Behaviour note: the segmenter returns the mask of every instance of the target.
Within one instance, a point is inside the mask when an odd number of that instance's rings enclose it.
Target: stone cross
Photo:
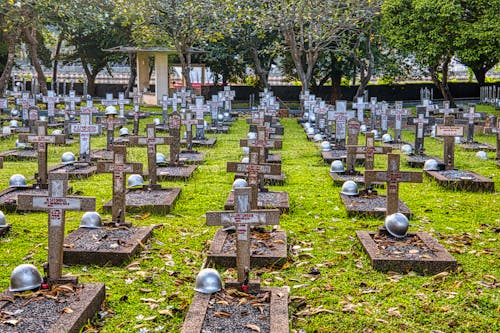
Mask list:
[[[224,86],[224,91],[223,89],[225,100],[225,110],[227,111],[231,111],[232,107],[232,105],[231,104],[235,97],[235,91],[230,89],[232,88],[229,86]]]
[[[395,120],[395,131],[394,129],[395,137],[395,142],[401,142],[402,117],[410,114],[410,110],[406,109],[403,109],[403,102],[401,101],[397,101],[396,100],[394,109],[389,110],[389,114],[394,116]]]
[[[400,154],[388,154],[387,163],[387,171],[366,170],[364,174],[365,182],[387,182],[386,214],[386,216],[399,212],[399,182],[405,182],[422,183],[422,172],[400,171]]]
[[[346,133],[346,126],[348,119],[354,116],[352,111],[347,112],[347,102],[338,100],[336,102],[336,110],[334,113],[334,118],[336,130],[335,131],[335,139],[336,145],[341,148],[345,147]]]
[[[328,112],[329,107],[327,106],[325,101],[320,101],[318,105],[315,110],[316,112],[316,126],[317,130],[321,133],[325,133],[326,120]]]
[[[48,211],[48,282],[50,285],[55,284],[61,284],[71,282],[76,283],[76,279],[71,277],[62,277],[63,259],[63,250],[65,223],[65,211],[95,211],[96,203],[95,197],[65,197],[68,190],[68,173],[55,173],[49,174],[48,196],[18,195],[18,205],[19,209],[26,210]]]
[[[16,99],[16,105],[20,105],[22,114],[23,125],[27,125],[27,124],[29,117],[28,111],[29,107],[33,106],[35,105],[35,101],[34,99],[30,97],[30,93],[28,92],[23,92],[21,96],[21,97]]]
[[[66,138],[69,138],[70,132],[70,115],[75,115],[76,113],[76,103],[80,103],[81,101],[81,97],[77,96],[76,97],[76,93],[74,90],[70,90],[68,96],[64,97],[65,107],[64,131]]]
[[[80,137],[80,147],[79,162],[91,163],[91,135],[95,135],[100,134],[100,125],[92,124],[92,114],[98,109],[94,107],[91,99],[88,99],[86,105],[80,108],[80,124],[71,124],[70,131],[73,134],[78,134]]]
[[[4,98],[0,98],[0,111],[4,109],[7,109],[8,107],[8,99]]]
[[[371,97],[370,100],[369,108],[370,110],[370,119],[371,123],[370,125],[371,129],[375,129],[376,125],[377,107],[377,97]]]
[[[48,118],[49,124],[53,124],[55,121],[55,106],[59,101],[59,97],[54,94],[56,93],[52,90],[48,90],[50,91],[47,91],[47,96],[43,96],[42,101],[47,104],[47,108]]]
[[[267,163],[268,151],[270,149],[282,149],[282,140],[274,140],[268,139],[268,131],[266,126],[262,126],[258,125],[257,128],[257,139],[240,139],[240,147],[258,148],[259,154],[259,163]]]
[[[265,175],[281,175],[281,165],[277,164],[265,163],[258,163],[258,152],[250,152],[249,157],[249,163],[233,162],[227,162],[226,172],[232,172],[246,174],[247,176],[249,186],[252,188],[251,205],[251,209],[257,209],[258,205],[258,191],[260,186],[263,182],[262,180]]]
[[[47,135],[47,122],[43,121],[36,121],[36,128],[37,130],[35,135],[27,134],[19,134],[19,142],[25,142],[32,143],[36,144],[38,155],[38,180],[37,182],[40,188],[48,188],[47,155],[47,144],[64,144],[65,140],[65,135]]]
[[[181,166],[182,164],[180,161],[180,138],[181,118],[180,114],[176,111],[175,111],[170,114],[169,119],[169,133],[172,138],[170,142],[170,157],[169,166]]]
[[[355,103],[353,103],[352,108],[357,110],[357,118],[358,120],[361,124],[364,123],[364,109],[366,108],[366,104],[364,101],[364,97],[357,97],[357,102]]]
[[[121,118],[125,118],[125,105],[126,105],[130,104],[130,100],[125,98],[125,93],[121,92],[120,91],[119,96],[117,102],[118,107],[119,105],[119,117]]]
[[[107,150],[111,150],[113,149],[114,139],[114,130],[116,126],[120,126],[123,125],[123,120],[119,118],[116,117],[116,115],[107,115],[103,120],[102,118],[101,123],[105,124],[107,129]]]
[[[133,129],[132,131],[133,135],[137,136],[139,133],[140,112],[140,105],[138,104],[134,104],[134,110],[133,117],[134,115],[133,122]]]
[[[189,106],[190,111],[195,113],[195,119],[197,120],[196,127],[196,133],[195,138],[200,140],[204,140],[205,139],[204,126],[204,113],[208,111],[208,105],[204,105],[204,102],[203,97],[199,96],[198,95],[195,99],[195,104]]]
[[[352,118],[347,121],[347,127],[348,135],[347,144],[350,145],[357,145],[358,143],[359,136],[360,124],[359,120],[356,118]]]
[[[378,110],[378,114],[380,117],[381,134],[386,134],[388,129],[388,104],[385,102],[381,102]]]
[[[218,99],[218,95],[212,95],[212,100],[207,102],[208,106],[209,104],[211,115],[211,120],[212,126],[217,126],[217,119],[219,111],[219,108],[221,105]]]
[[[148,170],[150,179],[149,183],[151,187],[155,186],[157,183],[157,172],[156,157],[157,145],[167,145],[171,143],[172,139],[171,137],[156,137],[155,124],[147,124],[146,131],[146,137],[138,137],[138,145],[147,146],[148,162]]]
[[[30,106],[28,110],[28,122],[29,132],[31,133],[35,133],[36,131],[36,121],[38,120],[39,116],[39,108],[36,106]]]
[[[134,87],[133,90],[132,95],[129,96],[132,97],[133,103],[135,105],[137,105],[141,103],[141,101],[143,94],[139,91],[137,87]]]
[[[248,187],[240,187],[234,189],[234,211],[226,211],[216,212],[212,211],[206,212],[206,226],[236,226],[236,253],[237,279],[239,284],[248,283],[248,273],[250,269],[251,243],[250,226],[269,225],[279,225],[280,212],[279,209],[251,209],[252,195],[252,190]]]
[[[107,107],[108,106],[113,106],[118,104],[117,100],[113,98],[113,94],[111,93],[106,93],[105,99],[103,99],[101,100],[101,104]]]
[[[443,137],[445,170],[454,170],[454,159],[455,137],[458,136],[463,136],[464,130],[462,126],[455,126],[455,121],[454,116],[450,115],[444,117],[444,125],[438,125],[436,128],[436,136]]]
[[[474,123],[476,118],[480,118],[480,114],[476,113],[475,110],[475,105],[471,105],[469,106],[469,110],[468,112],[463,114],[463,117],[468,119],[468,127],[467,142],[469,143],[473,143],[474,141]]]
[[[494,132],[496,132],[497,139],[496,142],[496,159],[499,160],[500,160],[500,117],[498,117],[497,120],[496,128],[493,129]]]
[[[365,155],[365,161],[364,165],[366,170],[374,170],[374,154],[387,154],[392,152],[392,148],[388,146],[375,146],[374,133],[370,132],[366,132],[366,141],[365,146],[347,146],[346,169],[348,174],[355,174],[355,167],[356,157],[359,153]],[[365,186],[368,190],[371,186],[370,182],[365,179]]]
[[[422,107],[417,107],[417,117],[409,117],[407,120],[409,125],[416,125],[415,144],[415,155],[420,155],[424,154],[424,137],[425,129],[427,125],[435,125],[435,117],[425,117],[425,110],[422,109]]]
[[[160,104],[162,108],[162,113],[163,125],[166,126],[168,125],[168,107],[172,102],[168,95],[163,95],[161,101],[160,99]]]
[[[448,101],[443,101],[443,107],[438,110],[438,111],[440,114],[444,114],[444,116],[447,116],[451,114],[454,114],[456,110],[452,108],[450,108],[450,102]]]
[[[113,162],[107,162],[99,161],[97,164],[97,173],[113,173],[112,212],[112,223],[119,226],[125,224],[126,203],[125,189],[126,187],[126,174],[142,174],[143,167],[142,163],[133,162],[129,163],[126,162],[126,146],[116,145],[113,148]]]
[[[177,97],[180,98],[181,103],[180,103],[182,108],[185,108],[188,103],[188,98],[189,100],[191,96],[191,92],[190,90],[186,90],[186,86],[182,86],[180,90],[180,91],[177,92]]]
[[[184,114],[184,120],[183,118],[181,122],[186,128],[186,149],[188,152],[192,152],[192,142],[193,138],[192,131],[192,126],[197,125],[198,121],[197,119],[193,119],[192,117],[193,115],[190,109],[184,111],[183,116]]]

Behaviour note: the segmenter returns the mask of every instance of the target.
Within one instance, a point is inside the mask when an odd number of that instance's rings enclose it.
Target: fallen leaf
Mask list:
[[[157,312],[162,315],[166,315],[170,317],[173,317],[173,313],[168,309],[162,309]]]
[[[394,316],[401,317],[401,313],[399,311],[397,307],[392,307],[394,308],[389,308],[387,311],[388,314],[392,316]]]
[[[231,316],[230,313],[223,311],[217,311],[219,312],[214,312],[214,316],[216,317],[225,318],[229,318]]]
[[[252,324],[247,324],[246,323],[245,328],[248,328],[256,332],[260,332],[261,330],[259,326]]]
[[[61,310],[65,313],[70,314],[74,312],[71,308],[66,307]]]
[[[4,324],[10,325],[12,326],[16,326],[20,321],[21,323],[21,320],[11,319],[7,320],[1,322]]]
[[[315,315],[319,313],[329,313],[333,314],[336,313],[332,310],[326,309],[319,307],[315,309],[307,309],[296,313],[297,316],[310,316]]]

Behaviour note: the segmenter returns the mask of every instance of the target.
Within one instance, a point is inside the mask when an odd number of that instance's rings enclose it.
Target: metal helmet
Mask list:
[[[404,214],[400,213],[393,213],[395,214],[388,215],[385,219],[384,225],[387,231],[393,236],[397,238],[402,238],[406,236],[408,229],[409,225],[408,218]]]
[[[221,114],[219,114],[218,113],[217,118],[218,121],[222,121],[224,118],[225,117]]]
[[[138,188],[143,186],[144,185],[144,181],[142,176],[138,174],[133,174],[129,176],[128,181],[128,188]]]
[[[307,128],[306,132],[308,135],[312,135],[316,132],[315,131],[313,127],[308,127],[310,128]]]
[[[250,151],[249,147],[242,147],[242,151],[244,155],[248,155]]]
[[[333,160],[331,164],[330,172],[341,173],[345,171],[344,168],[343,162],[339,160]]]
[[[321,150],[324,151],[330,151],[331,149],[331,145],[329,141],[322,141],[320,145]]]
[[[119,136],[127,136],[129,135],[129,131],[128,128],[124,127],[120,129],[119,132]]]
[[[18,141],[20,140],[16,140],[15,145],[16,149],[25,149],[27,145],[26,143],[20,142]]]
[[[215,269],[210,268],[206,268],[201,270],[198,274],[196,278],[195,286],[194,290],[202,293],[209,294],[217,292],[222,289],[222,283],[221,278],[219,274]]]
[[[313,112],[313,114],[311,114],[309,118],[310,122],[315,123],[316,121],[316,116]]]
[[[105,110],[105,114],[106,116],[111,115],[118,115],[118,113],[116,107],[115,107],[111,105],[110,105],[108,106],[107,106]]]
[[[393,141],[393,139],[391,135],[392,134],[387,133],[382,135],[382,142],[385,143],[389,143]]]
[[[66,152],[62,154],[61,160],[62,164],[64,164],[65,165],[74,163],[76,160],[75,154],[74,154],[71,152]]]
[[[10,285],[9,290],[13,292],[18,292],[40,288],[42,283],[42,277],[39,271],[34,265],[30,264],[21,264],[14,269],[11,274],[10,281]]]
[[[488,158],[487,153],[484,151],[478,151],[475,156],[480,159],[485,160],[489,159]]]
[[[239,178],[235,179],[232,185],[232,189],[236,188],[237,187],[248,187],[248,184],[246,180],[242,178]]]
[[[167,163],[167,161],[166,156],[162,153],[156,153],[156,164],[163,164]]]
[[[313,140],[315,142],[319,142],[323,140],[323,135],[319,133],[318,133],[314,135]]]
[[[53,135],[62,135],[63,133],[64,132],[60,129],[57,129],[53,131],[52,134]]]
[[[39,117],[40,121],[47,121],[47,117],[45,116],[41,116]]]
[[[364,124],[360,126],[360,132],[364,133],[365,132],[367,131],[367,126]]]
[[[16,128],[19,127],[18,122],[17,120],[12,120],[9,122],[9,126],[12,128]]]
[[[249,157],[247,156],[245,157],[243,157],[241,161],[243,163],[249,163]]]
[[[309,112],[304,112],[303,117],[307,119],[309,118]]]
[[[378,140],[381,139],[381,136],[379,132],[377,132],[379,131],[375,129],[371,131],[374,135],[374,139]]]
[[[14,109],[11,109],[10,113],[12,117],[17,117],[19,115],[19,111],[17,109],[13,108]]]
[[[257,138],[257,133],[255,132],[248,132],[247,135],[247,139],[252,140],[258,139]]]
[[[341,191],[342,194],[352,196],[358,195],[358,184],[351,180],[348,180],[343,183]]]
[[[101,228],[102,226],[102,222],[101,217],[98,212],[85,212],[82,217],[81,220],[80,224],[80,228],[85,228],[94,229]]]
[[[15,174],[11,176],[9,180],[9,187],[27,187],[27,181],[25,177],[21,174]]]
[[[439,171],[439,162],[434,159],[429,159],[425,161],[423,168],[423,170],[428,171]]]
[[[411,145],[407,144],[406,144],[401,147],[401,152],[404,154],[409,155],[413,154],[413,147]]]
[[[231,117],[229,112],[225,112],[224,111],[223,116],[225,119],[229,119]]]
[[[156,126],[161,124],[161,122],[159,118],[154,118],[153,120],[153,124]]]
[[[0,227],[3,227],[7,225],[6,218],[3,212],[1,210],[0,213]]]
[[[306,129],[311,127],[311,126],[309,122],[305,122],[303,126],[305,130]]]
[[[456,144],[461,144],[462,142],[462,137],[458,136],[454,138],[455,145]]]

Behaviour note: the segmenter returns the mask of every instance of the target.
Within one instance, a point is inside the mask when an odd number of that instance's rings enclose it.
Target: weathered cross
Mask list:
[[[80,148],[79,161],[81,162],[90,163],[91,159],[90,157],[91,149],[91,135],[96,135],[101,133],[100,125],[92,124],[92,114],[98,109],[94,107],[91,99],[88,99],[86,105],[80,108],[80,124],[71,124],[70,131],[73,134],[78,134],[80,137]]]
[[[338,100],[336,102],[336,110],[333,118],[335,122],[335,139],[336,145],[340,148],[345,147],[346,135],[346,126],[348,119],[354,116],[353,111],[347,111],[347,102]]]
[[[64,144],[65,140],[65,135],[47,135],[47,121],[36,121],[36,135],[26,134],[19,134],[19,141],[22,142],[34,143],[37,147],[38,157],[38,180],[37,182],[40,188],[47,188],[48,184],[47,179],[48,179],[47,164],[47,144]]]
[[[240,139],[240,147],[258,148],[259,154],[259,163],[267,163],[268,151],[270,149],[282,149],[282,140],[274,140],[268,139],[268,131],[266,126],[257,126],[257,139]]]
[[[170,103],[171,105],[171,99],[167,96],[169,95],[162,95],[162,99],[160,100],[160,104],[162,108],[162,113],[163,125],[166,126],[168,125],[168,107]]]
[[[329,108],[325,101],[320,101],[318,105],[315,109],[316,113],[316,127],[320,133],[324,133],[325,131],[327,117]]]
[[[348,120],[347,125],[347,130],[348,134],[347,145],[356,145],[358,144],[360,125],[360,123],[357,118],[352,118]]]
[[[227,111],[231,111],[232,107],[231,103],[232,101],[235,97],[235,91],[230,89],[232,88],[229,86],[224,86],[224,90],[225,104],[225,110]]]
[[[132,134],[136,137],[139,133],[140,112],[140,105],[138,104],[134,104],[134,110],[133,114],[134,118],[133,119],[133,127]]]
[[[445,170],[454,170],[454,157],[455,141],[455,137],[459,136],[463,136],[464,132],[464,128],[461,126],[455,126],[455,120],[453,115],[444,117],[444,125],[438,125],[436,128],[436,136],[443,137],[444,154]]]
[[[381,102],[379,105],[378,112],[378,116],[380,116],[380,122],[381,130],[382,134],[386,134],[388,129],[388,104],[385,102]]]
[[[169,119],[169,133],[171,138],[170,145],[170,155],[169,166],[181,166],[182,164],[180,160],[180,138],[181,118],[180,114],[176,111],[175,111],[170,114]]]
[[[138,137],[138,145],[147,146],[148,162],[148,171],[150,179],[149,183],[150,187],[154,187],[157,183],[157,172],[156,157],[157,145],[167,145],[171,143],[173,137],[156,137],[155,124],[147,124],[146,131],[146,137]]]
[[[500,117],[498,118],[497,119],[496,128],[493,129],[494,133],[495,131],[497,135],[496,146],[496,159],[499,160],[500,160]]]
[[[123,118],[117,118],[115,114],[108,114],[105,118],[101,119],[101,123],[105,124],[107,129],[107,150],[111,150],[113,149],[114,139],[114,131],[115,127],[124,125],[123,124]]]
[[[368,106],[370,110],[370,119],[371,125],[370,123],[371,129],[375,129],[377,120],[377,97],[371,97],[370,99],[370,103]]]
[[[124,92],[120,92],[118,97],[117,104],[119,107],[119,117],[121,118],[125,118],[125,105],[126,105],[130,104],[130,100],[125,98],[125,94]]]
[[[427,125],[435,125],[435,117],[425,117],[425,110],[421,107],[417,107],[417,117],[410,117],[407,119],[408,125],[416,125],[415,144],[415,155],[420,155],[424,154],[424,137],[425,129]]]
[[[28,111],[29,107],[33,106],[35,105],[35,101],[34,99],[30,97],[30,93],[28,92],[23,92],[21,96],[21,97],[16,99],[16,105],[20,105],[21,106],[23,125],[27,125],[27,122],[29,118]]]
[[[355,103],[353,103],[352,108],[357,110],[357,118],[360,123],[364,123],[364,111],[366,107],[366,103],[364,101],[364,97],[357,97],[357,102]]]
[[[58,101],[59,103],[59,97],[54,94],[56,93],[52,90],[48,90],[50,91],[47,91],[47,96],[43,96],[42,101],[47,104],[47,108],[48,118],[49,124],[53,124],[55,121],[55,106]]]
[[[406,109],[403,109],[403,102],[401,101],[397,101],[396,100],[394,109],[389,110],[389,114],[394,116],[395,118],[395,127],[394,131],[395,135],[395,142],[401,142],[402,117],[410,114],[410,110]]]
[[[125,225],[126,203],[125,189],[126,183],[126,174],[142,174],[143,164],[135,162],[126,163],[126,146],[116,145],[113,148],[113,162],[107,162],[99,161],[97,165],[97,173],[113,173],[112,212],[112,223],[115,225]]]
[[[211,120],[212,126],[217,126],[217,121],[219,110],[219,109],[221,106],[221,104],[218,99],[218,95],[212,95],[212,97],[211,101],[208,101],[207,104],[209,105],[211,114]]]
[[[204,125],[204,113],[208,111],[208,105],[204,105],[204,101],[202,96],[197,96],[195,99],[195,104],[189,106],[190,111],[195,113],[195,119],[197,120],[196,127],[196,133],[195,138],[199,140],[204,140],[205,138]]]
[[[190,90],[186,90],[186,86],[182,86],[180,90],[180,91],[177,92],[177,97],[180,98],[181,103],[180,103],[182,108],[185,108],[188,103],[188,99],[190,99],[191,93],[191,91]]]
[[[263,182],[264,175],[281,175],[281,165],[277,164],[263,163],[258,163],[258,153],[251,151],[249,155],[249,163],[233,162],[227,162],[226,172],[232,172],[245,174],[247,175],[248,183],[252,190],[251,203],[251,209],[257,209],[258,205],[258,192],[259,188]]]
[[[456,110],[452,108],[450,108],[450,102],[448,101],[443,101],[443,107],[438,110],[438,111],[440,114],[444,114],[444,116],[449,116],[447,115],[453,114],[457,111]]]
[[[56,284],[73,283],[77,283],[77,278],[73,277],[62,276],[63,260],[63,250],[65,223],[65,211],[95,211],[96,203],[95,197],[65,197],[68,190],[68,173],[56,173],[49,174],[48,196],[18,195],[18,208],[24,210],[29,210],[48,211],[48,283],[51,285]]]
[[[188,152],[192,152],[192,142],[193,138],[192,131],[192,126],[197,125],[198,121],[197,119],[193,119],[192,117],[193,115],[190,109],[188,109],[183,112],[184,117],[181,122],[186,128],[186,151]]]
[[[250,226],[269,225],[279,225],[280,212],[279,209],[255,209],[251,208],[252,196],[252,189],[248,187],[240,187],[234,189],[234,211],[222,211],[218,212],[212,211],[206,212],[206,226],[236,226],[236,254],[237,276],[238,284],[243,285],[248,282],[248,273],[250,269],[251,247]]]
[[[468,112],[463,114],[463,117],[468,119],[468,125],[467,142],[469,143],[473,143],[474,141],[474,123],[476,118],[480,118],[480,114],[475,112],[475,105],[471,105],[469,106],[469,110]]]
[[[422,172],[400,171],[400,154],[388,154],[387,163],[387,171],[366,170],[364,174],[365,182],[387,182],[386,214],[386,216],[399,212],[399,182],[405,182],[422,183]]]
[[[132,97],[133,103],[135,105],[139,104],[141,103],[141,99],[143,95],[137,88],[138,87],[134,87],[133,90],[132,94],[129,96]]]

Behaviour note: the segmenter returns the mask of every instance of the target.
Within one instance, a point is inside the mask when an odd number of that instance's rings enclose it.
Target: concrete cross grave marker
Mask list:
[[[325,133],[325,129],[326,125],[327,115],[329,107],[327,105],[325,101],[320,101],[318,105],[315,109],[316,115],[316,127],[318,132],[321,133]]]
[[[141,101],[143,94],[139,91],[137,87],[134,87],[133,90],[132,94],[129,96],[132,97],[133,104],[136,105],[141,104]]]
[[[55,104],[59,102],[59,98],[55,93],[53,90],[48,90],[46,96],[43,96],[42,101],[47,104],[47,106],[48,120],[49,124],[53,124],[55,121]]]
[[[415,148],[414,146],[415,155],[420,155],[424,154],[424,136],[425,130],[427,125],[435,125],[435,117],[425,117],[425,110],[421,107],[417,107],[417,117],[409,117],[407,120],[409,125],[416,125],[415,142]]]
[[[118,104],[118,102],[117,100],[113,98],[113,94],[111,93],[106,93],[105,97],[106,98],[101,100],[101,104],[107,107],[108,106],[113,106]]]
[[[401,138],[402,120],[403,116],[406,116],[410,114],[410,110],[406,109],[403,109],[403,102],[401,101],[397,101],[395,102],[395,106],[393,109],[389,110],[389,114],[394,116],[395,122],[395,127],[394,131],[395,135],[395,142],[402,142]]]
[[[190,101],[191,96],[191,92],[190,90],[186,90],[186,86],[182,86],[180,90],[180,91],[177,92],[177,96],[180,100],[181,108],[185,108],[187,106],[188,102],[189,99]]]
[[[81,97],[77,96],[76,97],[76,92],[74,90],[70,90],[68,96],[64,97],[65,107],[64,114],[65,112],[64,123],[64,131],[63,131],[66,137],[66,139],[70,139],[70,126],[71,116],[75,117],[76,113],[76,103],[81,103]]]
[[[370,125],[371,129],[375,129],[376,125],[377,115],[377,97],[371,97],[370,100],[369,108],[370,110]]]
[[[171,144],[172,137],[156,137],[155,124],[147,124],[146,131],[146,137],[138,137],[138,145],[143,146],[147,146],[148,162],[148,171],[150,179],[149,183],[151,188],[158,184],[157,183],[157,176],[156,153],[157,149],[156,148],[157,145],[166,145]]]
[[[249,186],[252,188],[251,205],[251,209],[257,209],[258,205],[258,195],[259,187],[262,187],[264,175],[281,175],[281,165],[277,164],[263,163],[258,163],[258,152],[250,152],[249,157],[249,163],[233,162],[227,162],[227,166],[226,171],[231,172],[246,174],[247,176]]]
[[[125,105],[126,105],[130,104],[130,100],[125,98],[125,94],[124,92],[120,92],[118,97],[117,104],[119,107],[119,117],[121,118],[125,118]]]
[[[30,97],[30,93],[28,92],[23,92],[21,96],[21,97],[16,99],[16,105],[21,107],[23,125],[26,126],[28,121],[29,117],[28,111],[30,107],[35,105],[35,101],[34,99]]]
[[[133,127],[132,134],[136,137],[139,133],[140,112],[140,105],[138,104],[134,104],[133,121]]]
[[[268,160],[268,149],[282,149],[282,140],[274,139],[275,140],[268,139],[268,131],[266,126],[257,126],[257,139],[240,139],[240,147],[245,147],[254,148],[258,149],[259,153],[259,163],[266,163]]]
[[[66,196],[68,189],[68,175],[65,173],[51,173],[49,176],[48,196],[18,195],[18,207],[23,210],[27,210],[32,211],[36,210],[41,211],[48,211],[48,285],[70,283],[77,283],[77,278],[73,276],[62,276],[63,260],[63,251],[65,220],[65,211],[95,211],[95,197],[78,197]]]
[[[195,104],[189,106],[190,111],[195,113],[195,119],[197,120],[196,127],[196,132],[195,139],[198,140],[205,140],[204,123],[204,113],[209,111],[208,107],[209,106],[204,104],[204,101],[202,96],[197,96],[195,99]]]
[[[357,145],[358,143],[360,127],[360,123],[358,119],[356,118],[352,118],[348,120],[347,125],[348,137],[347,141],[347,145]]]
[[[126,174],[142,174],[143,167],[142,163],[132,162],[126,163],[126,146],[115,145],[113,148],[113,162],[98,162],[97,167],[97,173],[113,173],[113,188],[112,199],[113,203],[112,208],[112,224],[117,225],[115,226],[125,225],[126,203],[125,197],[126,181]]]
[[[500,117],[498,117],[497,120],[496,126],[493,130],[493,132],[496,132],[496,157],[497,161],[500,161]],[[496,162],[498,163],[496,164],[500,166],[500,162]]]
[[[454,157],[455,141],[455,137],[459,136],[463,136],[464,130],[462,126],[455,126],[455,121],[454,116],[450,115],[444,117],[444,125],[438,125],[436,128],[436,136],[443,137],[444,154],[445,170],[454,170]]]
[[[422,183],[422,172],[400,171],[400,154],[388,154],[387,163],[387,171],[366,170],[364,175],[365,177],[365,182],[387,182],[387,188],[386,211],[386,216],[399,212],[399,182],[405,182]]]
[[[181,118],[180,114],[175,110],[169,117],[169,122],[170,126],[169,131],[171,137],[170,146],[170,155],[169,162],[170,166],[181,166],[182,164],[180,160],[180,138]]]
[[[117,118],[116,115],[107,115],[105,118],[101,119],[101,123],[106,125],[107,133],[107,150],[111,150],[113,149],[114,139],[114,131],[115,127],[121,126],[124,124],[123,119],[124,118]]]
[[[168,107],[173,101],[167,95],[163,95],[161,101],[160,99],[160,104],[162,108],[162,116],[163,124],[164,126],[168,126]]]
[[[79,162],[91,163],[91,135],[96,135],[101,133],[100,125],[92,124],[92,115],[98,108],[94,107],[91,99],[88,99],[86,105],[80,108],[80,124],[71,124],[70,131],[73,134],[78,134],[80,137],[80,147]]]
[[[232,88],[229,86],[224,86],[224,91],[223,89],[224,95],[225,109],[226,111],[230,111],[232,110],[232,106],[231,104],[235,97],[235,91],[230,89]]]
[[[468,112],[463,114],[463,117],[468,119],[468,128],[467,139],[467,143],[473,143],[474,141],[474,123],[476,118],[480,118],[480,114],[475,112],[475,105],[470,105],[468,109],[469,110]]]
[[[443,107],[439,109],[438,110],[439,113],[444,115],[445,116],[449,116],[447,115],[454,114],[456,111],[456,109],[452,108],[450,108],[450,102],[448,101],[443,101]]]
[[[357,102],[355,103],[353,103],[352,108],[357,110],[357,117],[358,121],[362,124],[364,123],[364,110],[365,110],[367,105],[366,104],[364,101],[364,97],[357,97]]]
[[[236,254],[237,276],[237,281],[240,286],[245,285],[249,282],[248,275],[250,268],[251,247],[250,226],[267,225],[279,225],[279,221],[280,213],[279,209],[255,209],[251,207],[252,197],[252,189],[248,187],[234,188],[234,211],[206,212],[206,226],[236,226]]]
[[[65,135],[47,135],[47,122],[43,121],[36,121],[36,134],[19,134],[19,142],[26,142],[36,144],[36,147],[38,155],[38,174],[37,183],[40,188],[48,188],[47,155],[47,144],[63,144],[65,141]]]
[[[198,124],[198,120],[197,119],[193,119],[193,115],[190,109],[188,109],[183,112],[183,116],[184,116],[181,122],[186,128],[186,152],[194,152],[192,148],[193,135],[192,134],[192,126],[194,126]]]
[[[382,134],[386,134],[388,129],[388,104],[385,102],[381,102],[379,105],[378,111],[378,115],[380,118],[380,122],[381,132]]]
[[[218,95],[212,95],[212,99],[206,103],[209,105],[211,116],[211,122],[212,126],[216,127],[217,125],[217,121],[219,110],[219,109],[221,105],[218,99]]]
[[[348,120],[354,116],[354,113],[351,111],[347,111],[347,101],[343,101],[337,100],[336,103],[336,110],[334,113],[335,129],[336,127],[335,134],[335,140],[337,147],[341,149],[345,147],[346,135],[346,125]]]

